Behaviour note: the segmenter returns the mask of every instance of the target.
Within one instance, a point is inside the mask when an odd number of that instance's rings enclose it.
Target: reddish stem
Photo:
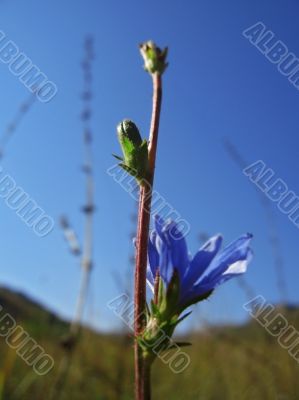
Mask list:
[[[152,74],[153,82],[153,106],[149,142],[149,164],[150,170],[148,183],[140,188],[139,207],[137,234],[136,266],[135,273],[135,329],[134,327],[135,337],[138,337],[143,331],[145,327],[146,288],[146,276],[147,262],[148,242],[150,222],[150,217],[152,194],[152,188],[154,180],[155,164],[158,139],[158,135],[162,96],[162,81],[159,73]],[[151,396],[150,391],[150,367],[147,363],[142,354],[142,350],[135,340],[135,400],[150,400]]]
[[[159,296],[160,282],[160,274],[158,270],[157,270],[154,283],[154,302],[157,306],[159,300]]]

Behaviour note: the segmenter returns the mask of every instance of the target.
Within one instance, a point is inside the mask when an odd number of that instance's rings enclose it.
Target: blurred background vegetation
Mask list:
[[[190,341],[194,344],[184,349],[191,357],[191,364],[185,371],[177,375],[158,359],[153,370],[153,399],[169,398],[176,400],[205,400],[234,399],[251,400],[298,399],[299,388],[298,371],[298,364],[256,321],[249,321],[245,325],[239,326],[207,327],[199,332],[195,330],[178,339]],[[133,341],[129,331],[107,334],[101,334],[85,328],[81,331],[79,344],[75,350],[72,364],[61,394],[63,400],[74,399],[121,400],[132,399],[133,387]],[[17,320],[55,360],[55,368],[45,376],[38,376],[2,341],[0,342],[2,398],[8,400],[23,399],[46,400],[54,384],[58,371],[59,362],[64,356],[64,350],[61,344],[61,338],[68,333],[68,324],[20,293],[1,288],[0,293],[0,302],[8,313],[15,316]],[[298,325],[299,309],[291,306],[284,308],[278,307],[276,312],[282,312],[291,324]]]

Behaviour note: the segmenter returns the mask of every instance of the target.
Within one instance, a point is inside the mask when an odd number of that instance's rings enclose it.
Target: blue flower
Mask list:
[[[252,235],[248,234],[243,235],[232,243],[220,250],[222,243],[222,235],[217,235],[213,237],[199,249],[193,258],[189,257],[186,242],[175,222],[169,221],[165,222],[161,217],[155,217],[155,229],[150,233],[148,252],[148,261],[147,280],[150,287],[154,290],[155,277],[159,274],[167,290],[174,275],[177,274],[179,284],[178,309],[183,309],[205,297],[211,293],[216,287],[234,277],[241,275],[246,272],[248,264],[252,257],[252,251],[249,246]]]

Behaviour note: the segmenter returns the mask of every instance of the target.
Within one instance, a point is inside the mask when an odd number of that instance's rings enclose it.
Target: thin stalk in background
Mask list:
[[[86,51],[86,58],[82,64],[85,80],[85,87],[82,96],[85,106],[81,117],[83,121],[84,129],[85,162],[83,166],[83,171],[86,176],[86,203],[82,210],[85,215],[85,230],[81,263],[82,273],[81,283],[76,310],[71,327],[71,332],[77,335],[82,319],[88,291],[89,283],[92,266],[93,242],[93,219],[95,210],[94,203],[94,188],[93,167],[92,144],[92,136],[90,127],[91,109],[90,102],[92,97],[91,84],[91,63],[93,56],[92,39],[88,38],[85,43]]]
[[[70,226],[68,220],[63,216],[61,223],[63,229],[71,251],[75,256],[81,256],[81,268],[82,272],[79,291],[74,316],[70,324],[68,336],[61,342],[64,349],[64,356],[61,361],[59,368],[58,375],[49,399],[58,399],[62,394],[70,368],[75,349],[78,343],[80,335],[82,320],[87,299],[91,272],[93,263],[92,259],[93,253],[93,222],[95,209],[94,204],[94,185],[93,168],[92,145],[92,135],[90,125],[90,121],[92,113],[91,109],[92,91],[92,81],[91,66],[93,58],[93,43],[92,38],[87,38],[85,42],[85,57],[82,63],[84,78],[84,89],[82,94],[83,106],[81,117],[83,123],[84,137],[83,135],[84,142],[85,158],[82,170],[85,175],[86,204],[81,208],[85,216],[84,236],[82,252],[74,230]]]
[[[34,88],[33,91],[25,101],[21,103],[14,117],[10,123],[7,126],[2,134],[0,138],[0,159],[1,161],[4,156],[5,150],[9,141],[13,136],[16,130],[21,123],[26,114],[31,108],[36,100],[36,91]]]
[[[25,101],[21,103],[14,117],[10,123],[6,127],[0,137],[0,161],[2,161],[4,157],[6,148],[10,140],[13,136],[26,114],[30,110],[36,99],[36,91],[34,88],[33,91],[30,95]],[[0,400],[4,399],[5,386],[12,369],[13,365],[11,362],[12,358],[9,351],[6,360],[5,358],[4,367],[0,371]],[[34,374],[35,380],[36,378],[36,374]]]
[[[84,107],[81,117],[83,124],[84,135],[83,136],[85,155],[85,160],[82,170],[86,177],[85,184],[86,202],[82,209],[85,216],[84,236],[81,263],[82,272],[80,286],[75,313],[71,325],[70,330],[72,334],[78,335],[80,328],[87,298],[90,278],[93,263],[92,259],[93,253],[93,222],[95,209],[94,204],[94,186],[93,167],[92,144],[92,135],[90,125],[90,121],[92,113],[91,109],[92,87],[91,63],[93,59],[93,43],[91,38],[87,38],[85,44],[86,56],[82,63],[82,66],[84,74],[84,88],[82,96]]]

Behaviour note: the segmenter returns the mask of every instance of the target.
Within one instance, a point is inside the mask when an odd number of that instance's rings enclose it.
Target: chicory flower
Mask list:
[[[175,222],[171,221],[165,221],[159,217],[155,217],[155,229],[151,232],[148,245],[148,257],[147,282],[154,293],[154,297],[146,311],[147,323],[146,328],[141,336],[137,338],[146,358],[153,362],[157,353],[171,348],[171,338],[177,325],[188,316],[190,312],[180,316],[183,311],[191,305],[208,298],[216,287],[232,278],[244,274],[252,257],[252,251],[249,246],[252,235],[248,234],[243,235],[221,250],[222,242],[222,235],[216,235],[203,245],[193,257],[189,257],[186,241]],[[186,345],[181,343],[174,343],[179,346]]]
[[[177,276],[178,285],[177,302],[176,306],[178,310],[182,310],[204,298],[208,297],[216,287],[233,278],[244,274],[252,257],[252,251],[249,246],[252,236],[251,234],[245,234],[221,250],[221,246],[223,240],[221,235],[216,235],[206,242],[193,257],[189,256],[185,239],[179,231],[175,222],[167,221],[166,223],[161,217],[155,217],[155,228],[150,235],[148,251],[148,269],[147,280],[150,287],[154,290],[156,276],[159,275],[166,290],[170,288],[172,280]]]

